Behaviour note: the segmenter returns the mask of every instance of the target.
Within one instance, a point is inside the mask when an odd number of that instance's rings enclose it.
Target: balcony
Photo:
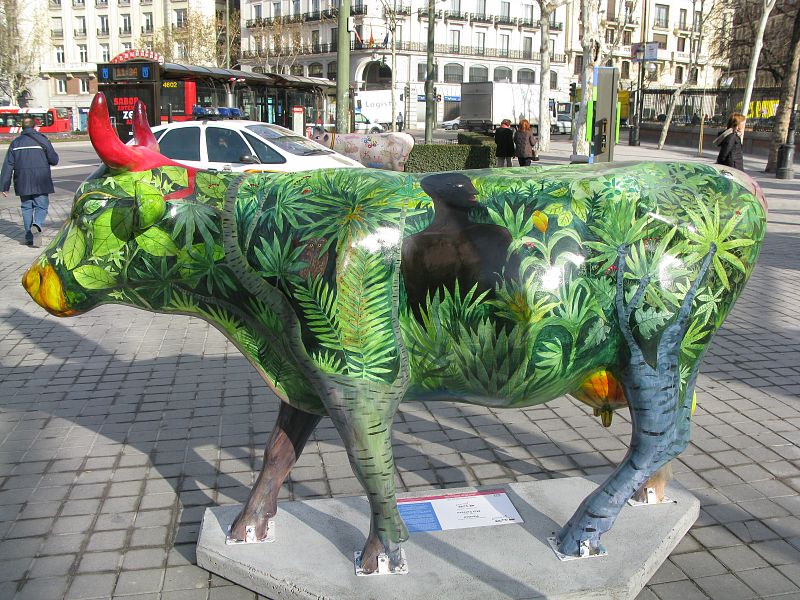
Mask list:
[[[153,0],[140,0],[139,4],[141,5],[139,6],[152,5]]]
[[[85,0],[72,0],[72,6],[75,8],[85,8]]]
[[[130,0],[118,0],[118,5],[121,6],[130,6]]]
[[[119,30],[119,34],[123,36],[130,36],[132,32],[131,28],[132,27],[129,26],[125,27],[120,27]]]
[[[153,33],[153,25],[151,24],[149,25],[145,25],[141,26],[141,33],[144,35],[152,35]]]
[[[459,11],[444,11],[444,20],[461,21],[467,21],[468,19],[467,13]]]
[[[359,4],[351,7],[351,15],[357,16],[361,15],[362,16],[367,14],[367,5]]]
[[[78,75],[89,74],[93,74],[97,72],[97,67],[95,63],[83,62],[78,63],[45,63],[41,65],[40,70],[43,73],[58,74],[63,74],[70,73]]]
[[[50,0],[49,4],[51,8],[60,8],[61,6],[61,0]]]
[[[95,4],[96,8],[107,8],[108,6],[108,1],[106,0],[96,0]]]
[[[664,30],[668,29],[668,21],[665,19],[655,19],[653,22],[653,27],[658,29],[662,29]]]
[[[484,13],[470,13],[470,17],[473,22],[489,23],[493,23],[494,20],[492,16]]]
[[[428,12],[427,8],[418,8],[417,15],[419,19],[428,19]],[[442,19],[443,10],[436,10],[434,14],[434,19]]]
[[[54,38],[63,38],[64,34],[63,29],[54,29],[52,30],[51,31],[51,36]]]
[[[512,18],[508,15],[500,15],[495,17],[495,24],[502,25],[512,25],[514,22]]]
[[[564,26],[563,22],[558,22],[550,21],[549,24],[549,29],[552,31],[563,31]]]
[[[73,30],[73,34],[74,38],[78,39],[80,38],[84,38],[87,36],[87,32],[85,28],[83,29],[75,29]]]
[[[109,29],[105,28],[98,28],[97,31],[97,36],[100,38],[104,38],[109,37],[110,34]]]
[[[538,26],[538,23],[531,19],[521,17],[517,19],[517,26],[522,27],[533,28]]]

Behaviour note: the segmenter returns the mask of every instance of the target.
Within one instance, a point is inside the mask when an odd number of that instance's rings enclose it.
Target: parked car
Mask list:
[[[170,158],[196,168],[238,171],[267,171],[290,172],[323,168],[364,167],[357,162],[280,126],[253,121],[239,120],[180,121],[151,128],[159,144],[161,153]]]
[[[441,127],[446,130],[459,130],[460,126],[460,116],[453,119],[441,122]]]
[[[354,118],[354,128],[355,132],[380,133],[384,133],[386,130],[384,126],[379,123],[371,121],[368,117],[361,113],[355,113]]]
[[[561,134],[572,135],[572,117],[567,114],[558,114],[556,119],[551,121],[551,134]]]

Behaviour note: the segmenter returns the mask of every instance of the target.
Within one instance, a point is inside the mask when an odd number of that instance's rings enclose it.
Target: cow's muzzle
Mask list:
[[[23,286],[36,303],[55,316],[64,317],[78,314],[78,312],[68,307],[65,297],[63,286],[59,277],[52,266],[48,264],[44,267],[34,264],[24,275],[22,281]]]

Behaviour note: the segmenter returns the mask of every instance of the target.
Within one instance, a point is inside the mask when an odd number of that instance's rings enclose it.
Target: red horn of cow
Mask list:
[[[106,99],[104,93],[97,93],[94,98],[90,109],[88,121],[88,129],[91,142],[100,159],[110,168],[131,171],[142,171],[169,165],[181,167],[193,171],[190,167],[175,162],[164,156],[157,151],[157,145],[147,124],[146,117],[143,118],[144,126],[136,125],[136,116],[134,116],[134,128],[139,129],[147,129],[150,136],[143,136],[143,145],[126,145],[119,138],[110,121]]]
[[[144,104],[141,100],[137,100],[134,106],[133,115],[133,136],[135,145],[145,147],[155,152],[159,152],[159,148],[158,143],[150,128],[146,112],[146,108]]]

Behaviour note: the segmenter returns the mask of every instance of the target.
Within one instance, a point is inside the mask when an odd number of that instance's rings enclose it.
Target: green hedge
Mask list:
[[[493,136],[475,132],[459,132],[457,135],[457,144],[477,145],[481,145],[494,142]]]
[[[416,144],[411,152],[405,167],[405,172],[413,172],[418,173],[486,168],[493,166],[496,162],[496,146],[492,141],[481,145],[449,144]]]

